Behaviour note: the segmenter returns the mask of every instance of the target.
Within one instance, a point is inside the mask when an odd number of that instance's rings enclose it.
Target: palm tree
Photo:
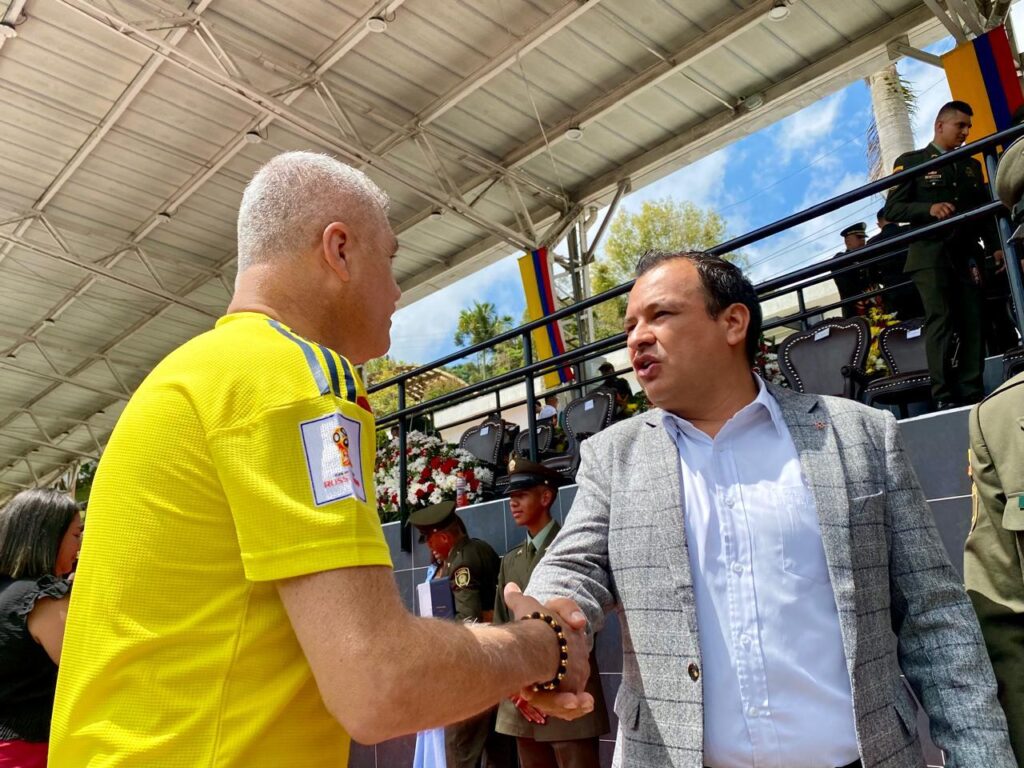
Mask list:
[[[915,110],[915,95],[907,83],[899,74],[894,63],[868,76],[867,81],[871,93],[873,120],[868,130],[868,144],[867,148],[869,171],[869,178],[873,180],[889,174],[898,156],[915,148],[911,120]]]
[[[509,315],[498,315],[496,308],[491,302],[475,301],[471,307],[461,310],[454,339],[455,344],[459,347],[473,346],[490,339],[512,328],[513,320]],[[479,353],[478,359],[479,381],[488,379],[488,360],[493,357],[494,350],[484,350]]]

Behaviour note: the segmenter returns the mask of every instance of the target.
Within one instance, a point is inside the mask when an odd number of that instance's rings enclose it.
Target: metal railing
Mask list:
[[[635,281],[631,281],[498,335],[489,340],[458,351],[369,387],[371,393],[397,387],[398,409],[377,421],[380,430],[399,425],[399,503],[404,531],[406,508],[407,473],[405,449],[410,418],[496,392],[514,382],[525,381],[526,399],[504,407],[526,403],[531,460],[537,458],[534,378],[564,366],[576,366],[578,380],[552,391],[567,391],[586,385],[579,373],[581,364],[625,345],[625,333],[613,335],[543,360],[535,360],[531,332],[550,323],[577,315],[629,292]],[[755,287],[762,302],[795,292],[799,312],[779,318],[772,318],[763,325],[765,330],[795,323],[806,324],[807,319],[860,300],[906,286],[909,281],[871,291],[827,305],[806,308],[805,289],[843,274],[897,256],[909,243],[994,214],[1002,246],[1017,330],[1024,336],[1024,285],[1016,245],[1012,240],[1008,210],[995,199],[994,184],[998,150],[1024,134],[1024,124],[984,138],[922,164],[896,173],[842,194],[709,249],[714,255],[733,252],[903,183],[965,157],[983,154],[993,202],[924,226],[915,227],[883,241],[763,281]],[[435,398],[408,406],[406,399],[406,383],[417,376],[517,339],[522,339],[523,366]],[[478,419],[479,413],[456,424]]]

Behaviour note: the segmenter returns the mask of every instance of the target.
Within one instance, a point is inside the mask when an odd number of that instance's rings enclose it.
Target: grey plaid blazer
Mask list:
[[[924,764],[915,724],[916,707],[900,679],[901,669],[930,715],[934,742],[945,751],[951,768],[1015,768],[1004,717],[996,698],[996,686],[975,615],[946,554],[891,414],[838,398],[799,394],[773,387],[816,501],[829,571],[836,598],[852,693],[861,758],[865,768],[918,768]],[[607,429],[583,443],[577,496],[561,533],[534,572],[527,591],[543,601],[555,596],[572,596],[597,631],[606,611],[620,608],[623,639],[623,678],[614,708],[620,720],[614,765],[623,768],[701,768],[703,764],[702,678],[692,681],[687,667],[701,663],[697,623],[681,501],[679,454],[662,423],[662,410],[653,410]]]

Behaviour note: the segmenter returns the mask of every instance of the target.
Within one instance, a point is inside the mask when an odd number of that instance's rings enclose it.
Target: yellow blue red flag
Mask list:
[[[1024,104],[1024,94],[1015,71],[1014,60],[1004,26],[999,26],[967,43],[963,43],[941,57],[953,98],[969,103],[973,111],[973,125],[970,136],[972,141],[1011,127],[1014,113]]]
[[[540,248],[520,257],[518,261],[521,274],[529,319],[535,320],[554,312],[556,308],[552,283],[551,261],[546,248]],[[537,361],[547,359],[565,352],[560,326],[557,321],[535,329],[532,334],[534,357]],[[549,389],[573,380],[573,373],[571,368],[564,366],[544,376],[545,386]]]

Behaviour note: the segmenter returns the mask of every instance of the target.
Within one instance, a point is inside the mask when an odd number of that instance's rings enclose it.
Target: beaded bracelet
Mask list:
[[[533,691],[552,691],[557,689],[567,673],[567,640],[560,624],[550,615],[538,611],[531,614],[523,617],[523,620],[536,619],[544,621],[555,631],[559,645],[559,664],[556,676],[550,682],[533,684]]]

